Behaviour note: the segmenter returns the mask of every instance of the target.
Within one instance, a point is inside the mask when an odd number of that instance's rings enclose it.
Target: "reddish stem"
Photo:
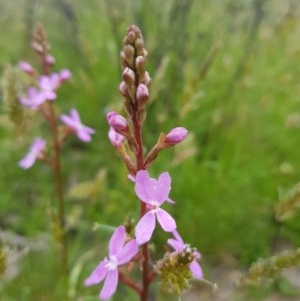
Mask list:
[[[126,277],[123,273],[119,271],[119,278],[121,282],[122,282],[133,289],[133,290],[137,292],[137,294],[141,295],[141,289],[137,283],[132,279],[128,277]]]
[[[141,129],[141,125],[138,119],[138,109],[136,104],[134,107],[132,118],[133,125],[135,138],[137,147],[136,152],[137,171],[144,169],[143,148],[142,136]],[[140,296],[140,301],[147,301],[148,291],[149,286],[148,275],[148,262],[149,258],[148,247],[148,243],[142,244],[142,288]],[[146,205],[144,202],[140,202],[140,218],[146,213]]]
[[[67,276],[68,272],[67,263],[68,259],[67,252],[67,243],[65,229],[65,216],[64,201],[62,184],[61,165],[61,161],[60,154],[61,146],[58,135],[58,128],[55,110],[52,102],[48,102],[49,112],[49,118],[48,120],[50,124],[52,133],[53,149],[53,163],[52,165],[54,174],[55,188],[56,193],[58,202],[59,222],[60,234],[58,244],[59,242],[60,258],[60,262],[61,272],[63,276]]]

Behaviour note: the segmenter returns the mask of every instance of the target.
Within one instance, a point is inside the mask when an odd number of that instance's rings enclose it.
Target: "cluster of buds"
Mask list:
[[[122,71],[122,78],[123,80],[120,85],[119,89],[124,99],[124,104],[129,116],[137,118],[140,123],[144,121],[146,116],[145,106],[149,99],[149,92],[148,88],[151,81],[149,74],[145,69],[145,67],[147,60],[147,51],[144,47],[144,40],[140,30],[137,26],[133,25],[127,29],[127,33],[123,41],[123,49],[120,54],[121,67]],[[136,112],[138,116],[133,116]]]
[[[173,129],[167,134],[162,133],[159,137],[157,143],[146,156],[142,166],[137,164],[132,158],[131,153],[138,157],[141,152],[141,138],[139,134],[146,117],[146,105],[149,100],[149,87],[151,79],[145,67],[147,60],[147,51],[144,46],[144,40],[140,30],[135,24],[128,27],[127,32],[123,41],[123,48],[120,54],[120,59],[122,74],[122,81],[119,87],[120,92],[124,99],[124,107],[129,117],[127,122],[126,118],[113,111],[107,114],[107,120],[110,127],[108,136],[113,146],[117,149],[124,161],[131,175],[135,175],[137,171],[142,168],[147,169],[153,162],[161,150],[171,147],[179,143],[184,139],[188,132],[184,127],[177,127]]]

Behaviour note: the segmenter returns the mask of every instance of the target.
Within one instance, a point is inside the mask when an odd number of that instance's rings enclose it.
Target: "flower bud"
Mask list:
[[[47,54],[44,59],[45,63],[50,66],[53,66],[55,62],[55,58],[51,55],[49,54]]]
[[[34,68],[27,62],[23,61],[20,61],[18,65],[21,70],[29,75],[33,75],[35,72]]]
[[[117,133],[113,127],[110,127],[108,135],[108,139],[109,138],[111,142],[114,147],[119,147],[125,139],[125,136],[121,135],[122,134]]]
[[[144,84],[139,84],[138,88],[137,89],[136,96],[138,103],[146,103],[149,99],[149,92],[148,87]]]
[[[128,95],[128,88],[125,82],[123,81],[122,81],[119,86],[119,90],[121,94],[125,97],[129,96]]]
[[[177,127],[173,129],[164,137],[164,142],[168,144],[176,144],[181,142],[186,136],[188,132],[184,127]]]
[[[135,75],[134,71],[127,67],[126,67],[123,72],[122,77],[125,83],[130,87],[130,86],[134,86],[135,84]]]
[[[107,118],[108,124],[116,130],[119,131],[126,132],[128,129],[128,124],[126,119],[125,118],[114,111],[112,111],[107,114]]]
[[[64,82],[69,80],[72,76],[72,74],[69,70],[65,69],[64,69],[59,72],[59,76],[60,82]]]

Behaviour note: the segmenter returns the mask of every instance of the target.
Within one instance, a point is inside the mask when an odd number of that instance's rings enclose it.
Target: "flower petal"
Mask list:
[[[108,300],[115,292],[117,287],[118,281],[118,269],[114,269],[107,272],[107,275],[105,279],[104,285],[99,295],[100,299],[104,300]]]
[[[114,232],[110,240],[109,245],[109,255],[116,255],[120,253],[125,242],[126,236],[126,231],[124,226],[119,226]]]
[[[64,114],[60,116],[60,120],[68,126],[74,128],[76,127],[76,122],[69,116]]]
[[[203,272],[201,267],[197,261],[195,259],[189,266],[191,273],[192,273],[194,278],[198,279],[202,279],[203,277]]]
[[[136,240],[139,246],[140,245],[150,240],[155,227],[155,215],[153,211],[149,211],[142,217],[136,226],[135,230]]]
[[[167,200],[171,189],[171,178],[168,172],[163,172],[165,173],[160,174],[159,178],[158,178],[156,191],[155,196],[155,200],[160,204]]]
[[[138,251],[138,245],[135,239],[133,239],[127,243],[122,249],[120,253],[117,254],[118,265],[122,265],[128,262],[132,259],[132,257],[136,255]]]
[[[29,153],[23,157],[18,163],[18,166],[24,169],[28,169],[35,163],[36,159],[35,155],[33,153]]]
[[[167,232],[171,232],[175,230],[176,228],[176,223],[172,216],[164,210],[159,208],[156,213],[158,221],[163,229],[163,230]]]
[[[88,286],[99,283],[100,282],[104,279],[108,271],[106,266],[107,262],[108,261],[104,260],[100,262],[100,263],[94,270],[90,275],[84,282],[84,286]]]
[[[183,251],[184,247],[184,246],[185,245],[180,242],[176,240],[171,238],[172,239],[168,239],[167,242],[176,252],[180,252]]]
[[[71,108],[73,109],[70,109],[70,115],[74,121],[75,120],[77,123],[81,123],[81,120],[78,112],[75,108]]]
[[[135,191],[140,200],[146,203],[151,203],[149,202],[153,200],[153,186],[154,188],[156,184],[155,180],[150,178],[147,171],[145,170],[141,170],[137,172],[135,180]],[[155,182],[152,181],[154,180]]]

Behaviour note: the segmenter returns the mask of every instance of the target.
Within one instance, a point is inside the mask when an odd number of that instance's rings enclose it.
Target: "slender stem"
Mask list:
[[[138,119],[138,109],[136,108],[135,107],[133,111],[134,113],[132,117],[135,138],[137,147],[136,152],[137,167],[137,171],[144,169],[143,150],[143,146],[141,129],[141,125]],[[140,296],[140,300],[143,301],[147,301],[149,284],[148,277],[148,262],[149,258],[148,247],[148,243],[146,243],[142,245],[142,257],[143,255],[142,262],[142,288]],[[144,202],[140,202],[140,217],[142,217],[146,212],[146,205]]]
[[[124,283],[125,284],[130,287],[140,295],[141,293],[141,289],[137,283],[132,279],[128,277],[127,277],[121,272],[119,272],[119,277],[120,281]]]
[[[53,146],[53,167],[55,186],[56,196],[57,194],[58,208],[59,230],[60,232],[58,238],[60,257],[60,264],[61,272],[62,276],[66,277],[68,273],[67,260],[68,262],[67,249],[67,242],[65,230],[65,215],[64,200],[62,183],[61,164],[60,152],[61,146],[58,135],[58,127],[57,123],[55,110],[52,102],[48,102],[49,106],[49,122],[51,126]]]

